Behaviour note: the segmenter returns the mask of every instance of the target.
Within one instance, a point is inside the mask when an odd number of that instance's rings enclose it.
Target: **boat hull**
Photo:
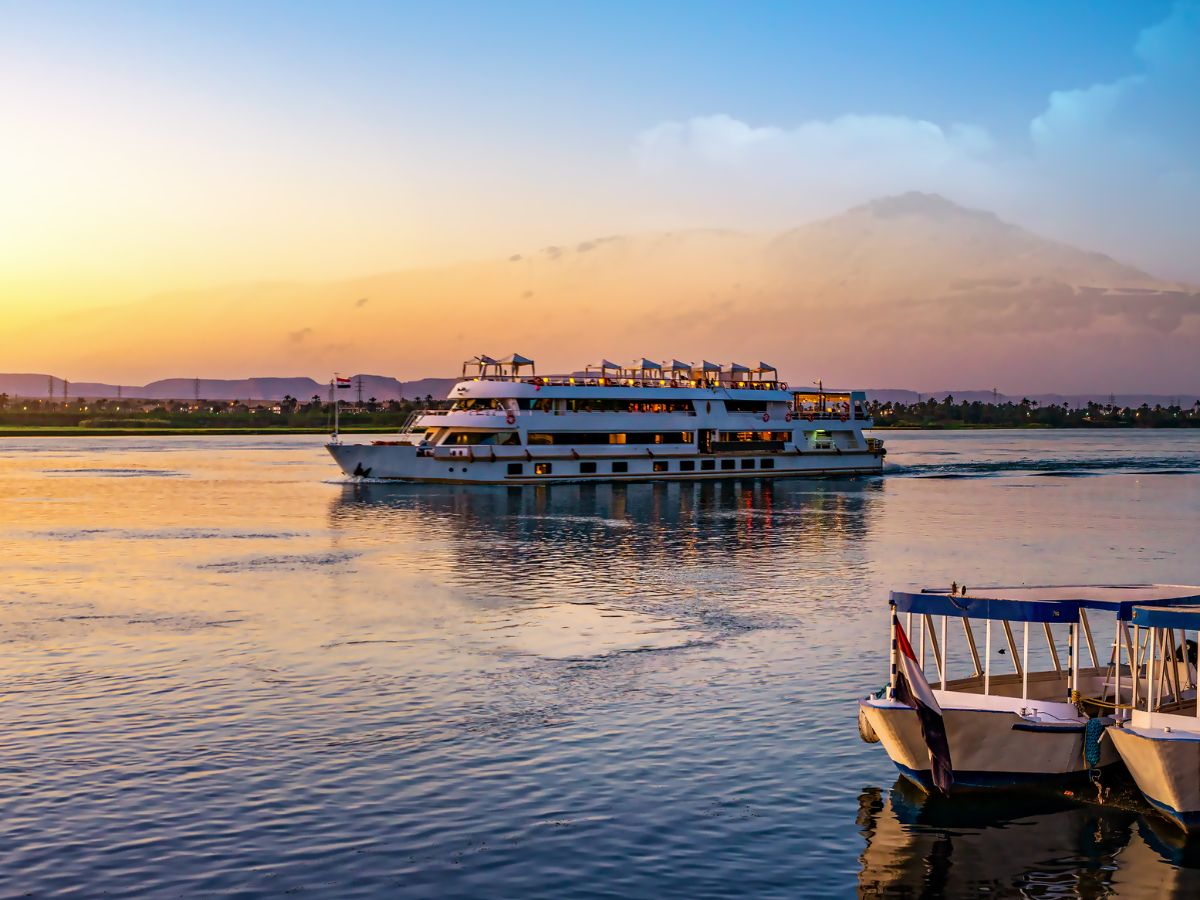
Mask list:
[[[534,484],[558,482],[625,482],[667,480],[705,480],[725,478],[763,478],[872,475],[882,474],[883,455],[867,451],[818,451],[715,455],[623,454],[584,456],[567,452],[526,452],[525,448],[510,447],[484,448],[480,451],[440,448],[422,453],[413,444],[354,444],[332,443],[325,446],[345,474],[376,479],[428,483],[491,484]]]
[[[1188,832],[1200,831],[1200,732],[1168,732],[1164,729],[1126,725],[1108,728],[1107,734],[1146,799],[1159,811]]]
[[[943,704],[943,715],[954,772],[955,787],[974,789],[1000,788],[1086,775],[1089,769],[1083,756],[1085,725],[1083,720],[1058,724],[1035,723],[1011,710],[946,708]],[[901,774],[926,790],[931,786],[929,755],[915,710],[892,701],[870,699],[860,701],[865,717]],[[1111,744],[1102,740],[1099,768],[1118,762],[1118,757]],[[1030,700],[1030,705],[1046,706]]]

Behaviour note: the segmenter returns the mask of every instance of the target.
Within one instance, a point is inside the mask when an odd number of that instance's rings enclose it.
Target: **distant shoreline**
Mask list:
[[[281,426],[277,427],[177,428],[122,428],[55,426],[0,426],[0,438],[17,437],[148,436],[224,436],[243,435],[254,436],[277,435],[330,435],[330,429]],[[868,430],[885,432],[922,431],[999,431],[1052,430],[1081,432],[1090,431],[1132,431],[1193,430],[1196,426],[1184,425],[1169,426],[1095,425],[1089,426],[1053,425],[1038,423],[1016,425],[945,423],[935,423],[928,425],[878,425]],[[358,426],[340,429],[339,434],[397,434],[396,427],[375,428]]]
[[[287,435],[292,434],[315,435],[330,435],[328,428],[279,427],[269,428],[102,428],[59,426],[43,426],[15,427],[0,427],[0,437],[54,437],[97,436],[145,436],[262,435]],[[340,430],[339,434],[391,434],[395,429],[363,428],[346,428]]]

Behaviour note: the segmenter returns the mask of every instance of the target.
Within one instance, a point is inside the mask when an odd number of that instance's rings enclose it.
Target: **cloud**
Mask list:
[[[998,141],[982,126],[971,123],[939,123],[905,115],[852,114],[785,125],[751,123],[725,113],[658,123],[637,135],[631,151],[649,196],[671,209],[673,219],[696,225],[728,224],[743,227],[784,227],[837,212],[874,197],[917,190],[941,193],[963,203],[988,209],[1042,233],[1134,263],[1164,277],[1200,281],[1200,220],[1193,213],[1200,205],[1200,0],[1181,0],[1166,19],[1143,31],[1131,43],[1137,66],[1112,82],[1049,89],[1044,109],[1030,111],[1027,140]]]
[[[355,301],[355,307],[360,308],[364,307],[369,302],[369,298],[363,297]]]
[[[287,338],[290,343],[297,344],[303,343],[307,339],[312,336],[314,330],[310,327],[306,327],[296,331],[288,332]]]

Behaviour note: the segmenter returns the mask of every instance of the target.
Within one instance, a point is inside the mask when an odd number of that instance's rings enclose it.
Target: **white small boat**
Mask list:
[[[928,646],[938,673],[929,704],[938,707],[956,786],[976,788],[1012,785],[1092,773],[1119,760],[1113,741],[1103,740],[1103,729],[1125,715],[1132,699],[1146,692],[1144,674],[1137,684],[1132,677],[1137,644],[1130,636],[1129,621],[1139,604],[1154,603],[1169,608],[1200,602],[1200,588],[1170,585],[1086,585],[1082,586],[985,587],[964,596],[946,589],[927,589],[919,593],[892,592],[889,615],[894,635],[917,635],[911,643],[921,649],[912,669],[923,680]],[[876,695],[860,701],[860,731],[866,740],[879,740],[902,774],[926,788],[932,784],[932,750],[915,707],[897,698],[898,649],[892,639],[890,683]],[[1115,631],[1106,652],[1097,651],[1088,612],[1111,616]],[[972,671],[951,680],[949,644],[954,632],[961,629],[965,656]],[[993,647],[1002,640],[1012,671],[993,672]],[[982,657],[976,630],[981,620],[984,628]],[[1060,642],[1065,635],[1065,654],[1060,655]],[[1020,648],[1013,630],[1020,628]]]
[[[1131,659],[1139,676],[1128,712],[1107,733],[1145,798],[1156,808],[1187,831],[1200,831],[1200,708],[1197,703],[1196,669],[1187,636],[1188,632],[1200,632],[1200,606],[1155,604],[1135,607],[1131,619],[1135,630]],[[1200,588],[1192,588],[1194,603],[1200,603]]]

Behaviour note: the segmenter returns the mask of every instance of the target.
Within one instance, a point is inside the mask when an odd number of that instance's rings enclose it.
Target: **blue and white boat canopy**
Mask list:
[[[1200,606],[1173,606],[1152,605],[1135,607],[1132,616],[1133,624],[1141,627],[1164,628],[1178,628],[1188,630],[1200,629]]]
[[[898,612],[1023,622],[1072,622],[1077,620],[1081,610],[1094,609],[1114,612],[1119,620],[1128,621],[1133,617],[1135,606],[1151,604],[1166,607],[1200,606],[1200,587],[1183,585],[1137,584],[1133,585],[1093,585],[991,586],[973,589],[966,595],[951,595],[949,588],[925,589],[918,593],[891,592],[891,602]]]

